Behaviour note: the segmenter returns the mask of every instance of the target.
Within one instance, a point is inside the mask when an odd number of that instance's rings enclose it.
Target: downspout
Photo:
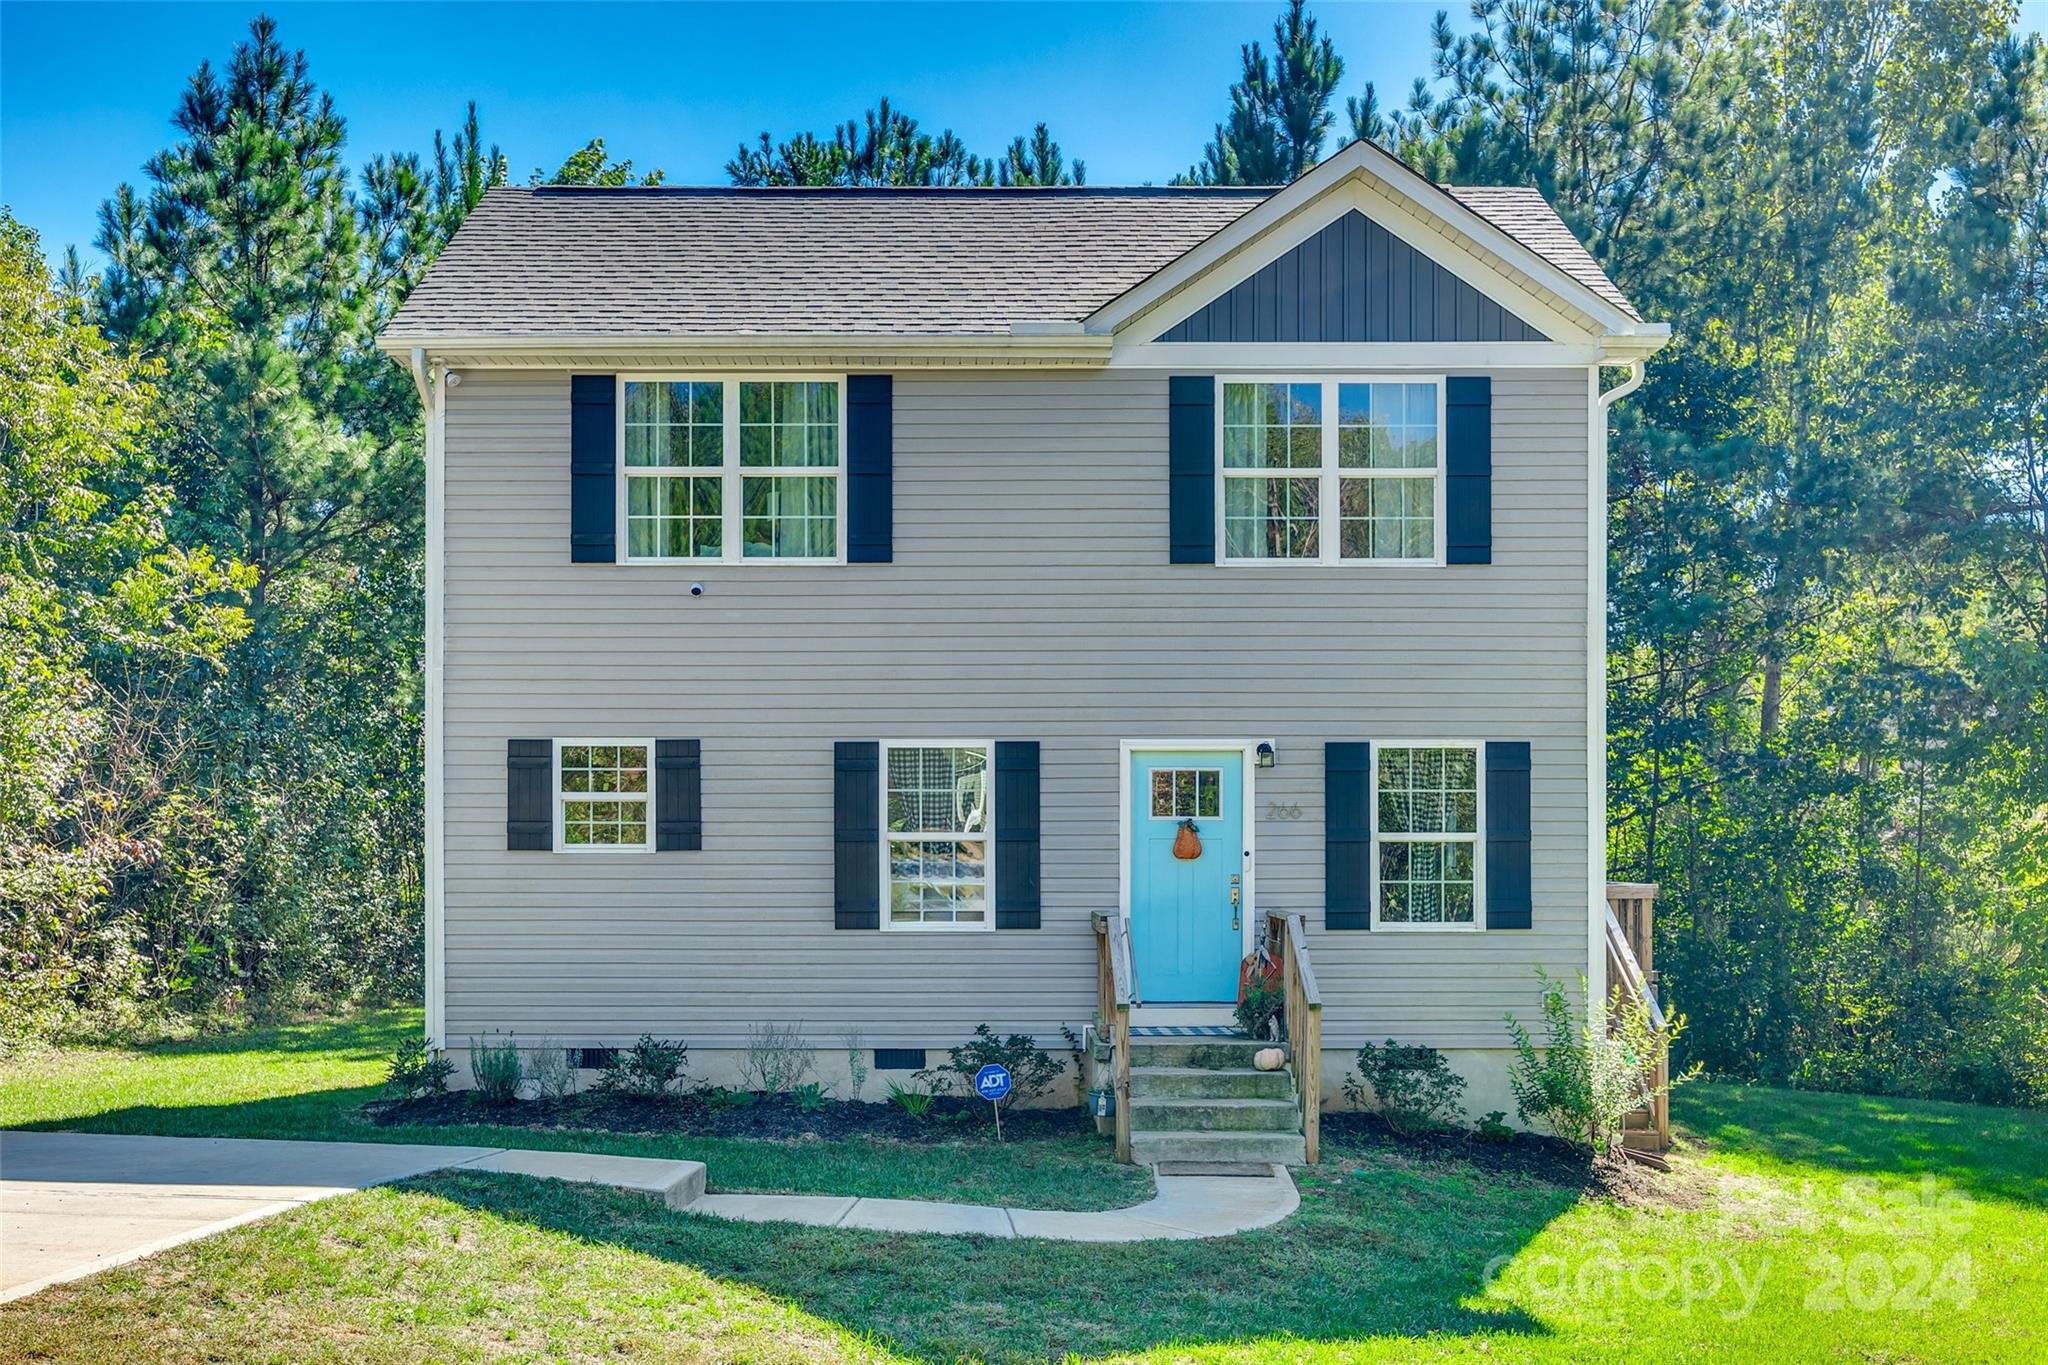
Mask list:
[[[1588,1019],[1607,997],[1605,941],[1607,844],[1607,655],[1608,417],[1613,404],[1638,389],[1646,374],[1642,359],[1628,360],[1629,378],[1611,390],[1600,391],[1600,364],[1589,366],[1588,525],[1588,592],[1586,625],[1588,836],[1589,872]]]
[[[440,366],[429,367],[424,347],[413,347],[409,365],[422,402],[425,433],[425,480],[426,516],[424,558],[425,634],[424,797],[423,840],[424,997],[426,1042],[430,1048],[445,1048],[443,841],[443,587],[445,462],[444,457],[446,375]]]

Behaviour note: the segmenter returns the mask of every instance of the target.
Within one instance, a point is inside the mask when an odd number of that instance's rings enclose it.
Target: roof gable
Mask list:
[[[1540,342],[1549,338],[1501,304],[1352,207],[1158,335],[1158,342]]]

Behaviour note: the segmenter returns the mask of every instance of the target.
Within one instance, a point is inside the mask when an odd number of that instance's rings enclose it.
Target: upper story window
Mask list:
[[[1461,744],[1437,747],[1378,747],[1374,776],[1374,859],[1377,879],[1373,927],[1405,929],[1476,929],[1482,871],[1478,845],[1482,788],[1478,746]]]
[[[784,560],[834,563],[843,557],[843,387],[841,379],[712,379],[622,379],[621,426],[624,470],[620,511],[626,560]]]
[[[1223,563],[1443,563],[1443,385],[1439,379],[1314,379],[1226,379],[1221,383],[1219,496]]]

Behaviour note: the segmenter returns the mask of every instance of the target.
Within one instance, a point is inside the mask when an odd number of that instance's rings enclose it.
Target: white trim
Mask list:
[[[1608,597],[1607,574],[1608,418],[1612,404],[1636,390],[1644,380],[1643,361],[1630,361],[1631,376],[1615,389],[1601,393],[1599,366],[1588,367],[1589,411],[1587,497],[1586,711],[1588,915],[1588,1017],[1607,996],[1605,940],[1607,844],[1607,691],[1606,630]]]
[[[996,803],[995,742],[987,739],[940,739],[882,739],[878,744],[878,765],[880,893],[879,926],[885,932],[922,933],[971,933],[995,930],[996,913]],[[982,922],[892,921],[890,842],[892,838],[888,817],[889,781],[888,757],[892,749],[941,749],[946,748],[980,749],[984,755],[984,799],[986,894]],[[922,834],[914,837],[965,840],[965,834]]]
[[[1097,364],[1107,358],[1113,341],[1109,336],[1070,332],[1044,333],[1017,331],[995,334],[816,333],[812,334],[716,333],[635,335],[517,333],[511,334],[381,335],[376,347],[395,357],[422,347],[444,356],[460,353],[469,364],[503,364],[552,369],[587,363],[576,357],[614,356],[645,364],[717,357],[725,368],[744,368],[760,364],[841,367],[855,358],[878,357],[908,367],[1010,363],[1044,365]]]
[[[445,1048],[445,761],[443,751],[445,624],[445,403],[448,373],[438,362],[429,368],[424,348],[414,347],[409,358],[423,406],[425,447],[424,638],[423,932],[423,987],[425,1036],[429,1048]]]
[[[1484,931],[1486,915],[1486,807],[1487,785],[1485,739],[1404,739],[1372,742],[1368,795],[1371,834],[1369,844],[1370,890],[1370,930],[1394,933],[1463,933]],[[1401,836],[1401,841],[1471,842],[1473,846],[1473,919],[1469,922],[1385,922],[1381,921],[1380,846],[1378,767],[1380,756],[1385,749],[1466,749],[1474,753],[1475,781],[1475,828],[1470,837],[1460,833],[1435,835],[1424,832]]]
[[[1219,374],[1214,377],[1213,408],[1215,562],[1222,567],[1267,569],[1278,568],[1411,569],[1444,567],[1447,562],[1447,376],[1442,374],[1283,374],[1269,371]],[[1397,478],[1420,480],[1421,471],[1345,469],[1338,464],[1339,415],[1338,392],[1340,385],[1373,383],[1433,384],[1436,392],[1436,464],[1429,472],[1433,485],[1433,553],[1427,558],[1346,558],[1341,555],[1341,480],[1345,478]],[[1234,478],[1308,478],[1309,471],[1286,468],[1231,469],[1225,465],[1224,436],[1226,405],[1223,391],[1228,384],[1293,384],[1318,383],[1321,389],[1319,492],[1318,556],[1314,558],[1228,557],[1225,512],[1227,483]]]
[[[583,855],[624,852],[631,853],[652,852],[655,847],[657,817],[656,802],[656,740],[629,737],[559,738],[552,740],[551,773],[553,840],[555,851]],[[645,747],[647,787],[646,793],[578,793],[593,800],[640,801],[645,811],[645,837],[640,845],[610,844],[570,844],[566,839],[564,805],[572,796],[562,790],[562,752],[565,747]]]
[[[1186,253],[1095,312],[1087,321],[1090,331],[1118,331],[1242,249],[1259,241],[1294,215],[1355,181],[1366,182],[1379,191],[1376,195],[1473,242],[1589,320],[1588,330],[1613,334],[1646,333],[1656,325],[1641,322],[1373,143],[1361,139],[1348,145]],[[1531,290],[1489,266],[1484,272],[1525,295]]]
[[[614,376],[616,470],[614,502],[615,563],[626,566],[833,566],[847,563],[847,372],[748,371],[733,373],[707,367],[695,372],[676,370],[623,372]],[[834,466],[747,467],[740,464],[740,386],[748,383],[833,383],[837,390],[838,460]],[[626,386],[630,383],[699,383],[717,382],[722,385],[722,461],[718,467],[635,467],[626,465]],[[833,477],[836,495],[835,552],[831,557],[746,556],[742,531],[744,515],[743,482],[745,478],[823,477]],[[667,478],[687,477],[720,479],[721,553],[717,556],[631,556],[628,538],[628,483],[632,477]]]
[[[1240,741],[1196,738],[1124,740],[1119,742],[1118,811],[1119,846],[1118,910],[1127,934],[1131,931],[1132,759],[1139,753],[1172,751],[1206,753],[1232,753],[1242,756],[1241,826],[1243,837],[1241,900],[1241,958],[1251,953],[1255,940],[1254,928],[1257,914],[1256,887],[1256,751],[1259,740]],[[1141,1004],[1144,985],[1142,974],[1136,984]]]

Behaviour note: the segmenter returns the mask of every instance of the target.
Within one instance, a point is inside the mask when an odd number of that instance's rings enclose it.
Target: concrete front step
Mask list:
[[[1225,1070],[1201,1068],[1134,1066],[1131,1073],[1131,1092],[1136,1099],[1156,1097],[1270,1099],[1291,1100],[1296,1094],[1291,1073],[1287,1071]]]
[[[1166,1131],[1132,1133],[1132,1156],[1140,1164],[1187,1161],[1213,1162],[1217,1161],[1273,1163],[1287,1165],[1303,1165],[1306,1159],[1304,1138],[1298,1133]]]
[[[1193,1036],[1181,1037],[1132,1039],[1132,1066],[1216,1069],[1250,1069],[1255,1052],[1275,1044],[1242,1038]]]
[[[1134,1132],[1167,1131],[1257,1131],[1299,1133],[1300,1127],[1299,1109],[1293,1100],[1250,1098],[1154,1098],[1134,1098],[1132,1104],[1132,1127]]]

